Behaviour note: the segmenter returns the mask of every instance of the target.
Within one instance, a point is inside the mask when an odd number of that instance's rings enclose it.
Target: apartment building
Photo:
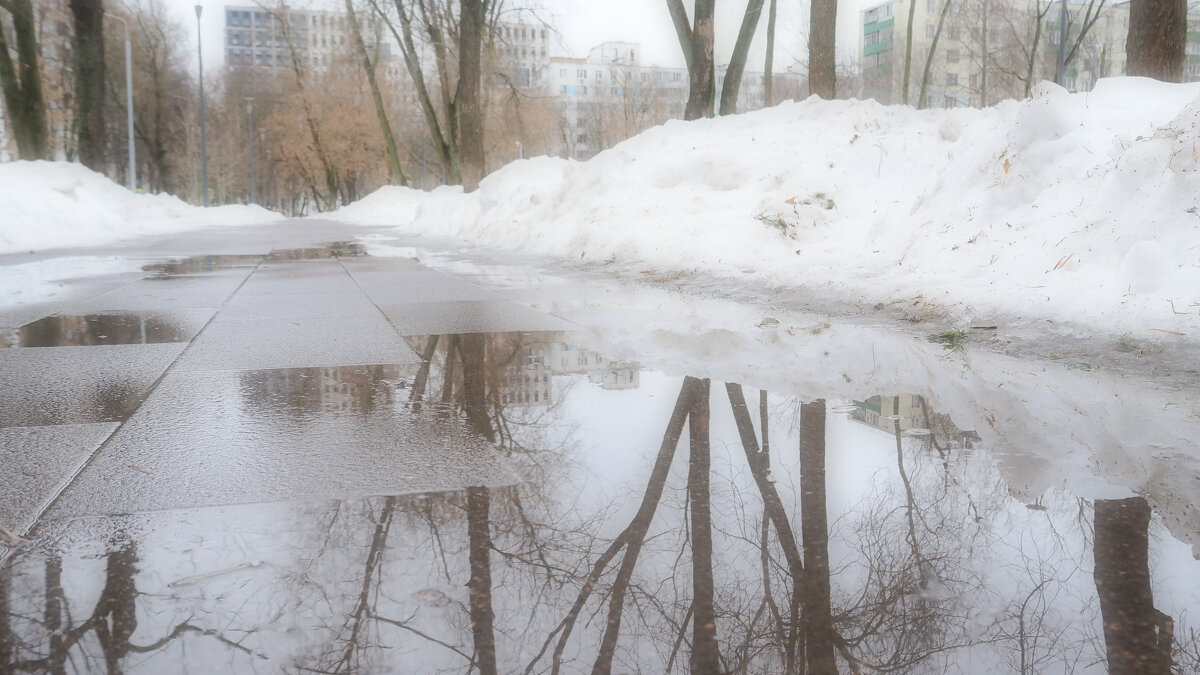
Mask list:
[[[952,4],[943,23],[940,19],[945,0],[893,0],[865,9],[861,14],[862,35],[860,61],[863,78],[863,97],[890,104],[906,101],[913,106],[919,103],[925,80],[925,107],[955,107],[991,104],[1003,99],[1023,97],[1028,88],[1042,80],[1055,80],[1060,40],[1060,5],[1055,3],[1038,22],[1038,3],[1025,0],[964,0]],[[1076,50],[1064,71],[1063,86],[1072,91],[1089,91],[1099,78],[1124,75],[1129,16],[1129,1],[1105,6],[1080,40],[1080,31],[1091,7],[1087,2],[1067,1],[1067,31],[1064,54]],[[1200,81],[1200,15],[1189,17],[1186,81]],[[906,98],[904,66],[910,12],[912,27],[912,47]],[[929,58],[936,34],[938,45]],[[1030,51],[1036,35],[1037,49]]]

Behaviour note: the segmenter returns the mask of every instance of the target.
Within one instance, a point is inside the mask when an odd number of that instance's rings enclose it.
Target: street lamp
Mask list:
[[[206,140],[205,99],[203,83],[203,70],[201,36],[201,23],[202,5],[196,4],[195,9],[197,21],[199,80],[201,154],[201,188],[202,206],[209,206],[208,191]]]
[[[123,18],[106,12],[105,16],[118,21],[123,25],[125,34],[124,44],[125,58],[127,125],[128,147],[127,151],[128,157],[128,188],[135,193],[137,189],[135,140],[134,133],[134,117],[132,83],[132,63],[130,33],[128,24]]]
[[[249,143],[249,172],[250,194],[250,203],[256,203],[255,186],[254,161],[254,138],[253,115],[253,97],[245,97],[247,116],[247,128]]]

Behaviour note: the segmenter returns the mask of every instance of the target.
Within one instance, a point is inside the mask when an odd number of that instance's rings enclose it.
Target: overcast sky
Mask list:
[[[623,41],[640,43],[643,49],[643,64],[683,67],[683,58],[664,0],[540,0],[538,13],[558,29],[562,37],[561,42],[553,45],[553,55],[584,57],[592,46],[605,41]],[[196,19],[193,6],[198,3],[204,7],[201,19],[206,71],[213,72],[223,63],[223,10],[225,6],[254,5],[253,0],[238,1],[212,0],[166,0],[167,4],[190,29],[191,49],[195,50]],[[806,59],[808,3],[804,0],[779,0],[775,63],[777,70]],[[716,55],[719,63],[726,62],[732,49],[745,7],[745,0],[717,0],[717,22]],[[838,50],[839,60],[849,60],[857,49],[858,11],[860,0],[839,0]],[[752,46],[748,69],[761,70],[765,49],[766,7]],[[344,4],[337,0],[313,0],[307,3],[302,1],[288,3],[295,7],[340,9]],[[690,14],[692,2],[684,0]]]

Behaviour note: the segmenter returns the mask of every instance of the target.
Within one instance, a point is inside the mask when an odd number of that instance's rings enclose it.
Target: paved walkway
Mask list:
[[[421,336],[485,332],[570,330],[570,324],[408,259],[367,257],[356,244],[322,245],[344,235],[344,227],[318,221],[291,221],[277,226],[198,233],[118,252],[146,259],[140,275],[98,280],[67,301],[0,311],[0,371],[0,472],[7,477],[0,489],[0,524],[20,535],[39,519],[132,513],[152,510],[307,498],[332,499],[500,484],[516,480],[481,439],[467,432],[457,420],[425,417],[419,425],[377,399],[408,385],[421,370]]]

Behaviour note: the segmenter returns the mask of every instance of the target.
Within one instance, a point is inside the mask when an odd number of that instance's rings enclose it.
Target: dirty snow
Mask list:
[[[429,193],[387,187],[332,214],[333,219],[367,225],[393,225],[405,232],[454,237],[486,245],[660,271],[700,271],[782,288],[800,287],[855,303],[898,303],[943,311],[961,323],[1005,316],[1066,321],[1101,331],[1149,331],[1161,340],[1200,332],[1200,85],[1175,85],[1139,78],[1103,79],[1092,93],[1072,94],[1050,83],[1040,84],[1031,100],[1005,102],[989,109],[920,110],[865,101],[799,101],[744,115],[692,122],[674,121],[641,134],[583,163],[544,157],[515,162],[489,175],[476,194],[445,186]]]
[[[20,161],[0,164],[0,254],[67,247],[100,245],[141,235],[160,234],[207,227],[257,224],[278,220],[283,217],[257,206],[232,205],[207,208],[192,206],[171,195],[136,194],[81,165],[67,162]]]

